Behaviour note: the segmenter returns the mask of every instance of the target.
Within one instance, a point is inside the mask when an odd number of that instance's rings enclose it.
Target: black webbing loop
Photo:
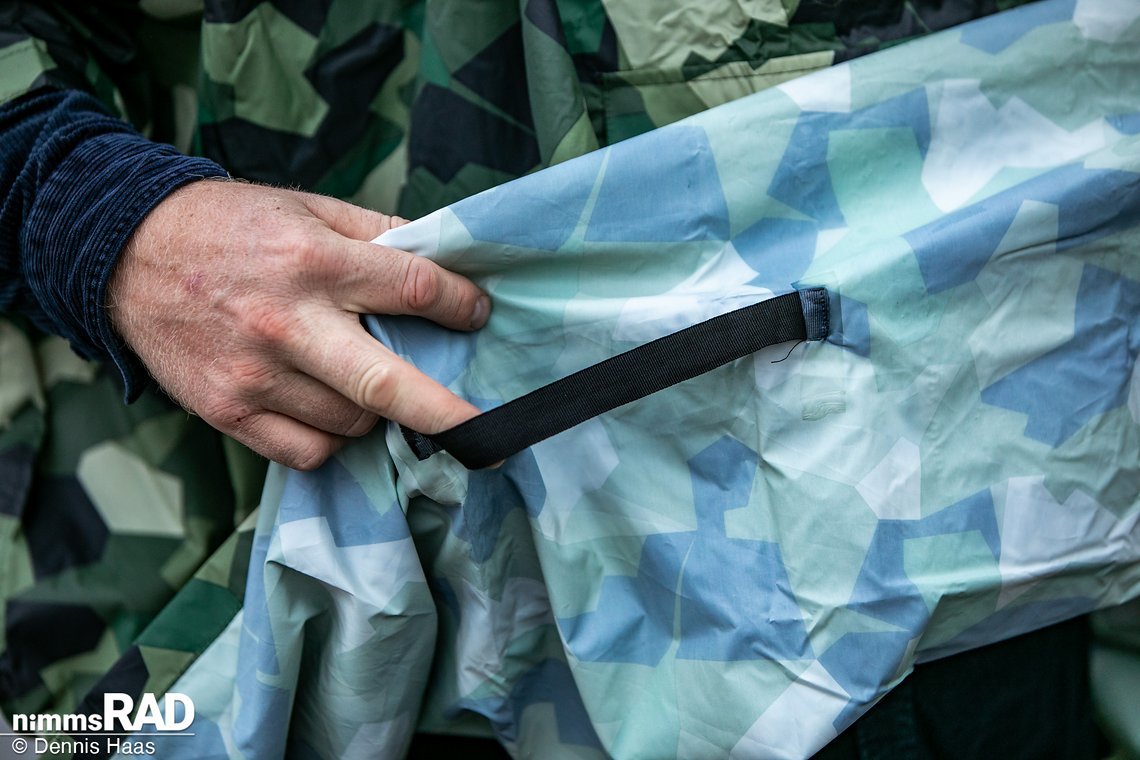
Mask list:
[[[540,441],[608,411],[704,373],[763,348],[788,341],[821,340],[829,333],[828,297],[823,287],[793,292],[717,316],[608,359],[538,389],[443,432],[428,436],[402,427],[404,438],[420,461],[443,449],[471,470],[488,467]]]

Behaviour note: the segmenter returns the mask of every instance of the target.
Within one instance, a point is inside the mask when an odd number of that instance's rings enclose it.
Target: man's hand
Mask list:
[[[186,185],[159,204],[137,229],[114,271],[109,291],[113,324],[163,388],[177,401],[215,427],[270,458],[299,470],[317,467],[349,436],[363,435],[383,416],[425,433],[437,433],[477,414],[478,410],[390,352],[365,332],[357,316],[362,313],[415,314],[459,330],[481,328],[490,311],[490,300],[471,282],[420,257],[366,242],[403,221],[326,197],[237,182],[206,180]]]

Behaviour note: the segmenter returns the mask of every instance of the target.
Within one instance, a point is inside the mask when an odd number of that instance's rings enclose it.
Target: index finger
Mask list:
[[[333,297],[339,307],[356,313],[407,314],[421,316],[453,329],[465,330],[478,329],[487,321],[491,308],[490,298],[470,280],[446,269],[427,258],[403,251],[372,243],[352,242],[344,248],[351,265],[342,267],[331,287]]]
[[[403,218],[380,213],[334,198],[313,193],[301,193],[301,200],[311,213],[322,220],[334,231],[346,237],[361,241],[371,240],[391,228],[407,223]]]

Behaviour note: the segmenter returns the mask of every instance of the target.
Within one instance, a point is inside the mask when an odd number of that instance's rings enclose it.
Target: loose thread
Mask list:
[[[779,360],[775,360],[769,363],[781,363],[789,358],[791,354],[799,345],[808,342],[805,340],[799,340],[790,348],[787,354],[783,358]]]

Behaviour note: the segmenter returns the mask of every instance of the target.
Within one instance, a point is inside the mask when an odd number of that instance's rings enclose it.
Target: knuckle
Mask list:
[[[292,333],[293,321],[290,314],[285,310],[279,307],[272,307],[261,304],[254,304],[244,311],[242,320],[244,333],[259,343],[265,343],[275,346],[280,346],[285,344]]]
[[[286,453],[283,457],[282,463],[294,469],[305,471],[312,471],[321,466],[337,449],[336,441],[331,437],[320,437],[306,442],[304,445]]]
[[[285,232],[281,230],[276,230],[271,233],[267,231],[261,235],[257,245],[259,254],[271,260],[278,259],[289,260],[301,249],[301,235],[297,232]]]
[[[325,258],[325,249],[316,230],[302,224],[291,224],[287,229],[264,235],[258,244],[259,253],[274,266],[288,269],[294,272],[307,272],[321,267]]]
[[[265,394],[275,386],[276,373],[272,366],[265,362],[254,360],[235,361],[231,368],[228,381],[230,387],[241,397],[255,397]]]
[[[322,271],[327,265],[327,251],[321,244],[315,231],[307,230],[301,230],[294,236],[294,248],[293,252],[295,265],[300,272],[309,272]]]
[[[361,373],[354,389],[354,398],[358,405],[378,412],[383,414],[392,407],[396,397],[397,389],[397,377],[390,364],[377,362],[372,364]]]
[[[436,305],[440,298],[442,285],[439,273],[435,266],[428,260],[415,257],[408,260],[408,265],[403,284],[401,295],[404,306],[411,311],[421,311],[429,309]]]
[[[205,400],[201,406],[199,412],[202,418],[215,427],[224,432],[237,436],[248,428],[249,422],[255,411],[251,405],[231,396],[213,395]]]

